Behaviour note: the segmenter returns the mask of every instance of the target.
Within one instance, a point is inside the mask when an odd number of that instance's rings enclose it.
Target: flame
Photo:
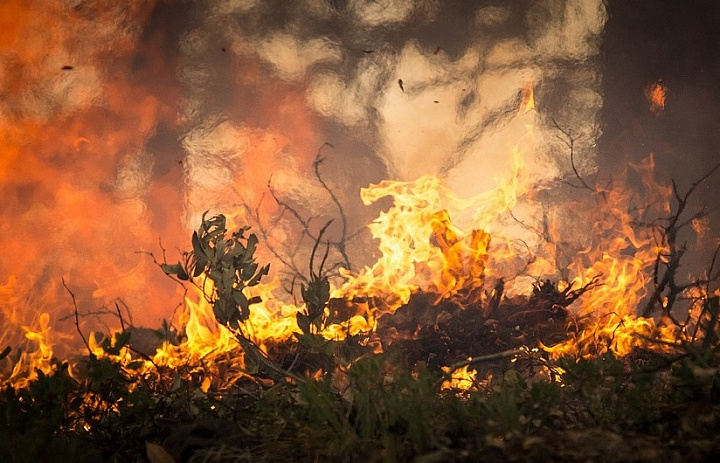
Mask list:
[[[106,3],[46,2],[9,0],[0,5],[0,54],[3,58],[0,80],[0,192],[4,202],[0,212],[0,254],[0,282],[4,283],[0,312],[0,343],[24,352],[19,360],[15,349],[3,362],[15,361],[14,375],[31,375],[35,366],[45,372],[49,345],[60,359],[78,350],[81,342],[67,316],[74,311],[67,290],[57,283],[63,278],[76,294],[81,327],[86,333],[107,325],[114,317],[113,303],[132,308],[137,325],[155,325],[179,294],[173,284],[159,275],[151,258],[139,252],[157,247],[157,236],[163,236],[165,246],[175,247],[184,236],[177,211],[182,209],[181,168],[175,164],[152,182],[141,173],[151,171],[159,157],[146,144],[161,126],[177,128],[177,88],[169,81],[156,82],[157,75],[173,75],[172,65],[151,42],[164,34],[160,30],[142,37],[140,33],[153,14],[154,2],[129,1],[108,10]],[[37,314],[50,312],[50,320]]]
[[[383,298],[387,306],[378,309],[367,305],[349,320],[328,326],[321,334],[327,338],[341,340],[346,336],[374,331],[376,318],[406,302],[414,291],[437,293],[438,300],[452,298],[468,305],[487,297],[485,279],[498,277],[504,264],[517,257],[510,238],[494,219],[516,206],[523,182],[519,166],[497,189],[469,199],[458,199],[437,177],[424,177],[415,182],[384,182],[362,191],[366,204],[390,194],[396,204],[370,225],[382,253],[376,264],[347,279],[343,285],[333,289],[333,296],[349,301],[361,296]],[[544,348],[552,355],[596,355],[610,351],[625,356],[649,337],[671,340],[678,334],[648,318],[637,317],[636,311],[648,290],[652,265],[665,250],[658,243],[653,229],[634,227],[629,193],[617,187],[597,192],[599,219],[590,230],[590,243],[567,268],[572,277],[559,287],[589,287],[573,306],[574,320],[581,328],[565,342]],[[181,342],[164,342],[142,370],[147,372],[159,367],[202,371],[202,389],[223,388],[242,378],[252,378],[253,366],[249,365],[233,331],[217,323],[206,294],[212,294],[212,281],[201,277],[188,290],[183,308],[174,321],[182,331]],[[248,289],[248,297],[260,296],[263,302],[253,305],[249,318],[240,327],[241,332],[266,353],[272,345],[290,341],[299,330],[294,315],[304,307],[284,302],[275,294],[280,284],[277,279]],[[8,382],[16,387],[25,387],[37,371],[52,372],[54,332],[49,314],[42,313],[23,327],[23,336],[32,347],[16,361]],[[658,196],[651,207],[667,213],[671,190],[652,182],[653,159],[633,166],[643,179],[647,191]],[[462,391],[476,386],[476,372],[465,367],[452,372],[452,377],[441,387]],[[96,336],[89,336],[90,351],[97,356],[107,355]],[[549,257],[537,266],[527,265],[526,271],[552,271]],[[133,360],[131,351],[124,347],[116,357],[125,364]],[[12,279],[0,293],[6,298],[14,296]],[[554,251],[553,246],[537,246],[538,253]]]
[[[477,388],[477,370],[473,369],[468,365],[466,365],[458,369],[453,370],[449,367],[442,367],[442,371],[447,375],[450,375],[450,378],[443,381],[441,385],[441,390],[462,391],[469,391]]]
[[[525,85],[522,90],[522,94],[521,103],[519,108],[519,112],[522,116],[535,109],[534,91],[532,82],[528,81]]]
[[[645,96],[650,104],[650,110],[653,114],[658,115],[664,111],[667,92],[667,86],[663,85],[660,80],[649,85],[645,90]]]
[[[356,311],[348,320],[329,325],[320,333],[327,339],[340,340],[359,333],[372,333],[378,318],[397,309],[419,290],[436,295],[437,300],[452,299],[468,307],[492,297],[488,281],[508,278],[508,288],[512,286],[507,270],[517,260],[525,262],[524,272],[513,272],[517,292],[533,290],[525,276],[536,282],[541,274],[558,274],[555,243],[563,230],[550,225],[545,241],[519,248],[515,231],[500,219],[531,201],[520,155],[516,150],[514,166],[495,189],[468,199],[458,198],[438,177],[426,176],[412,182],[385,181],[361,191],[365,205],[391,195],[394,205],[368,225],[381,253],[376,263],[355,274],[345,271],[346,281],[332,289],[332,296],[345,301]],[[559,282],[558,289],[587,288],[571,307],[575,329],[564,342],[544,348],[553,356],[572,355],[597,355],[610,351],[623,356],[653,337],[672,342],[683,333],[636,314],[651,285],[652,266],[667,250],[653,227],[637,227],[636,214],[663,216],[668,213],[672,189],[658,184],[653,180],[653,156],[631,167],[641,176],[648,207],[638,209],[631,193],[616,185],[598,188],[592,196],[597,206],[589,212],[595,220],[587,233],[588,241],[565,270],[569,278]],[[253,369],[232,330],[218,324],[206,294],[213,294],[212,281],[201,276],[187,290],[183,306],[174,321],[181,333],[180,342],[165,341],[144,367],[144,372],[160,367],[202,370],[202,389],[223,388],[242,378],[252,378]],[[248,297],[259,296],[263,302],[251,306],[250,318],[241,324],[240,332],[266,353],[279,343],[290,342],[299,331],[295,315],[305,307],[285,302],[276,294],[281,282],[277,279],[248,289]],[[53,343],[58,339],[49,314],[42,313],[32,320],[21,321],[16,313],[9,313],[10,325],[22,326],[22,335],[30,346],[14,364],[8,382],[18,388],[27,385],[38,371],[52,372]],[[455,371],[443,387],[462,391],[476,385],[475,371],[467,368]],[[9,307],[18,307],[14,278],[0,292]],[[107,355],[94,335],[89,338],[90,351],[97,356]],[[124,348],[117,357],[121,362],[132,362],[132,353]],[[15,343],[17,339],[2,338],[3,344]],[[694,299],[702,302],[707,295],[697,294]],[[701,313],[701,302],[697,302],[694,313]],[[383,300],[378,308],[370,300]]]
[[[577,259],[568,267],[575,275],[568,284],[573,287],[593,286],[591,290],[584,293],[574,305],[577,319],[584,326],[581,331],[564,343],[545,349],[556,356],[569,355],[596,355],[611,351],[618,355],[627,355],[634,347],[644,344],[642,337],[662,338],[670,332],[658,327],[653,319],[638,317],[637,312],[642,302],[648,294],[652,281],[652,269],[659,257],[667,253],[667,249],[659,241],[654,227],[635,226],[636,216],[630,212],[636,207],[633,203],[634,195],[617,185],[604,189],[597,187],[598,202],[597,219],[590,231],[591,243],[586,249],[579,251]],[[662,216],[670,211],[671,188],[657,184],[653,179],[654,161],[652,156],[631,167],[641,176],[645,191],[645,200],[648,206],[635,213]]]
[[[425,176],[413,182],[384,181],[361,191],[362,200],[366,206],[386,196],[392,196],[394,207],[380,214],[369,226],[372,235],[378,242],[380,257],[372,267],[366,267],[356,275],[344,272],[347,281],[333,293],[333,297],[381,297],[387,305],[386,311],[391,312],[408,301],[412,293],[420,290],[435,293],[442,299],[459,297],[464,303],[478,302],[490,260],[501,260],[511,241],[500,233],[491,233],[498,228],[497,218],[512,209],[526,185],[521,158],[514,152],[514,167],[505,180],[499,181],[497,188],[468,199],[458,198],[438,177]],[[459,223],[465,223],[465,231],[453,223],[452,217]],[[496,245],[490,248],[491,236]]]
[[[146,257],[133,253],[120,255],[119,249],[150,247],[158,233],[176,243],[181,220],[171,211],[183,208],[183,192],[174,187],[186,176],[190,184],[216,152],[239,152],[224,181],[186,195],[191,214],[205,209],[208,194],[219,197],[217,206],[234,207],[239,200],[255,208],[255,218],[247,210],[231,211],[237,224],[273,217],[281,208],[277,202],[261,201],[269,177],[291,190],[314,194],[292,173],[310,171],[319,141],[316,128],[321,122],[309,114],[303,84],[264,81],[261,62],[251,53],[242,54],[232,65],[240,87],[254,90],[233,93],[228,120],[203,136],[222,138],[219,149],[209,149],[202,135],[187,136],[186,145],[198,151],[153,185],[134,174],[148,170],[147,140],[158,130],[158,120],[176,129],[180,124],[176,101],[180,101],[178,85],[151,84],[153,75],[176,75],[174,66],[150,51],[163,34],[140,39],[138,31],[122,24],[144,24],[151,15],[153,2],[126,2],[120,22],[113,16],[48,2],[39,13],[23,1],[11,0],[0,6],[0,51],[13,51],[10,70],[3,70],[1,95],[24,102],[0,129],[0,191],[7,207],[0,222],[0,234],[21,237],[2,241],[0,271],[0,347],[21,346],[0,362],[9,375],[1,383],[23,388],[41,372],[49,373],[67,338],[58,327],[57,313],[72,311],[70,298],[50,316],[48,309],[67,296],[54,282],[68,274],[68,284],[80,286],[78,300],[102,305],[123,292],[135,298],[133,307],[158,309],[174,292],[152,277],[159,272]],[[396,310],[418,291],[434,294],[436,303],[450,299],[468,308],[486,302],[496,281],[505,281],[506,295],[531,293],[532,283],[548,275],[566,274],[558,288],[588,288],[571,308],[577,329],[565,342],[544,348],[553,355],[595,355],[609,351],[625,356],[648,337],[672,340],[679,334],[653,320],[635,315],[651,284],[652,265],[667,251],[652,227],[636,228],[632,193],[615,185],[597,189],[587,245],[566,268],[559,269],[558,246],[563,239],[558,219],[539,235],[534,224],[517,219],[533,209],[533,186],[519,149],[514,149],[510,169],[491,190],[470,198],[461,198],[437,176],[425,176],[413,181],[383,181],[360,191],[366,206],[390,196],[394,205],[368,225],[379,254],[377,261],[356,273],[343,270],[344,281],[332,288],[332,297],[346,301],[355,315],[324,328],[320,335],[333,340],[374,331],[378,318]],[[143,363],[142,373],[165,367],[191,374],[202,371],[202,389],[223,388],[242,378],[252,378],[253,366],[242,350],[233,331],[218,324],[206,294],[213,294],[212,282],[200,276],[185,292],[182,306],[173,320],[180,338],[166,341]],[[248,289],[247,297],[260,296],[239,330],[266,354],[275,345],[291,341],[298,331],[296,313],[305,309],[278,296],[278,279]],[[669,213],[670,188],[657,185],[652,177],[653,157],[632,167],[640,174],[650,213]],[[477,386],[476,370],[456,369],[442,388],[465,389]],[[663,112],[667,88],[658,81],[645,89],[652,113]],[[532,81],[522,87],[519,118],[536,109]],[[69,52],[78,45],[64,30],[85,31],[93,40],[86,40],[79,56]],[[97,357],[108,355],[97,335],[88,336],[88,349]],[[109,53],[112,49],[112,66],[103,71],[89,64]],[[255,99],[265,102],[250,124],[244,124]],[[124,364],[134,360],[130,347],[123,347],[115,357]],[[108,71],[135,67],[136,62],[146,63],[144,70],[132,75]],[[49,256],[58,266],[34,267],[40,256]],[[699,236],[706,225],[698,220],[692,224]],[[44,51],[57,44],[61,53],[49,55]],[[270,237],[283,243],[283,229]],[[138,291],[153,280],[153,291]],[[111,335],[112,344],[118,342],[120,329]],[[0,116],[9,110],[0,102]],[[708,295],[696,294],[697,302]]]

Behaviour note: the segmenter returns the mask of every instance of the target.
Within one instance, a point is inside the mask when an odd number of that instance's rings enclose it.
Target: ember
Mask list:
[[[655,82],[648,87],[645,91],[646,98],[650,104],[650,111],[654,114],[659,114],[663,112],[665,108],[665,103],[667,91],[667,87],[663,86],[661,82]]]

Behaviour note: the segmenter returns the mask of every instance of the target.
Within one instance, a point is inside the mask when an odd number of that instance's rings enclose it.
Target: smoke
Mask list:
[[[153,5],[147,2],[44,2],[8,1],[0,6],[0,29],[4,31],[0,45],[0,121],[0,188],[2,197],[0,229],[0,283],[5,287],[3,309],[14,313],[5,317],[19,326],[34,326],[33,319],[43,312],[52,312],[55,324],[72,310],[71,299],[60,283],[63,279],[77,294],[81,312],[100,312],[117,297],[120,307],[132,307],[137,322],[157,322],[160,312],[148,313],[155,306],[172,311],[168,300],[177,296],[173,286],[160,281],[152,292],[145,289],[157,270],[150,260],[136,252],[153,248],[162,234],[171,241],[180,221],[161,213],[160,203],[166,203],[166,209],[179,208],[181,192],[168,187],[167,176],[151,152],[151,141],[161,126],[173,126],[172,89],[163,88],[151,80],[170,66],[155,48],[157,37],[144,30],[152,18]],[[165,192],[161,201],[156,194]]]
[[[14,0],[0,5],[0,187],[2,194],[0,282],[5,282],[7,299],[17,306],[22,294],[47,291],[53,295],[13,323],[32,324],[30,312],[45,310],[66,315],[74,309],[59,282],[63,278],[77,293],[80,309],[90,311],[122,301],[140,324],[155,325],[160,318],[169,317],[180,296],[143,251],[152,251],[160,258],[159,237],[171,260],[205,210],[233,215],[261,230],[273,251],[265,250],[262,258],[277,261],[278,254],[302,262],[302,227],[316,231],[332,217],[331,238],[354,235],[350,252],[360,263],[372,257],[367,237],[355,234],[375,215],[361,206],[358,189],[384,179],[411,180],[425,174],[438,174],[462,196],[486,192],[509,165],[513,149],[519,145],[537,182],[567,175],[571,167],[557,125],[576,139],[576,166],[586,173],[596,167],[594,144],[601,101],[596,55],[606,15],[601,0],[554,0],[507,2],[364,0],[126,2],[69,0],[58,2]],[[518,109],[532,87],[538,109],[529,112]],[[348,221],[342,231],[335,199],[343,205]],[[311,221],[302,225],[285,207]],[[318,172],[336,198],[318,181]]]
[[[575,161],[582,173],[596,169],[594,141],[599,134],[598,115],[601,105],[597,56],[600,35],[606,18],[602,2],[564,1],[522,2],[504,6],[474,2],[350,1],[352,2],[308,1],[300,2],[199,2],[184,42],[186,113],[184,145],[189,159],[188,220],[193,223],[205,209],[224,211],[244,204],[262,220],[278,213],[277,203],[267,198],[267,181],[282,201],[309,217],[337,217],[330,195],[321,189],[312,167],[317,151],[326,142],[333,147],[323,151],[324,178],[352,214],[350,228],[361,228],[373,215],[363,212],[357,200],[359,188],[383,179],[412,180],[424,174],[440,174],[457,193],[469,197],[492,188],[500,174],[510,168],[513,149],[521,146],[528,167],[538,182],[568,175],[571,167],[562,131],[573,136]],[[540,109],[528,115],[518,111],[524,91],[533,87]],[[286,239],[299,224],[289,220],[282,236]]]

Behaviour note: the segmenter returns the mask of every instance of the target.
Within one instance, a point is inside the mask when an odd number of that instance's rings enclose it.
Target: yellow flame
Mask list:
[[[435,176],[425,176],[413,182],[385,181],[362,190],[361,197],[366,206],[385,196],[393,197],[394,207],[380,214],[368,227],[377,241],[381,256],[373,266],[365,268],[355,275],[345,272],[346,282],[332,293],[334,297],[381,297],[391,312],[408,301],[412,293],[421,290],[439,294],[441,298],[464,297],[479,297],[475,292],[482,287],[490,254],[490,238],[499,245],[492,249],[494,259],[510,241],[504,238],[501,233],[492,234],[493,227],[497,228],[497,218],[514,207],[527,182],[523,175],[523,163],[516,150],[512,171],[492,190],[468,199],[460,199]],[[456,226],[456,222],[465,224],[464,229]]]
[[[462,367],[451,371],[451,367],[442,367],[443,372],[447,375],[449,374],[450,378],[443,381],[441,385],[441,390],[468,391],[476,389],[476,380],[477,372],[475,369],[469,370],[470,366],[466,365]]]
[[[385,181],[362,190],[361,197],[366,206],[389,195],[394,203],[368,226],[381,254],[376,263],[353,275],[344,270],[345,282],[331,290],[331,296],[345,301],[353,316],[326,327],[320,334],[327,339],[341,340],[350,335],[373,332],[378,318],[406,303],[414,292],[423,291],[464,304],[481,303],[491,296],[487,280],[503,278],[509,274],[516,278],[519,293],[532,291],[531,283],[545,275],[557,274],[556,244],[562,242],[561,229],[549,226],[544,240],[533,246],[522,240],[522,248],[511,227],[501,220],[522,202],[532,200],[520,153],[514,150],[512,168],[493,190],[463,200],[435,176],[425,176],[411,182]],[[652,227],[636,227],[633,214],[633,194],[615,186],[595,192],[594,222],[587,229],[587,245],[564,270],[568,280],[559,282],[559,288],[588,288],[571,307],[572,323],[568,341],[544,348],[552,355],[596,355],[610,351],[624,356],[651,337],[672,341],[683,334],[678,328],[637,316],[637,311],[651,286],[652,265],[668,251]],[[147,372],[162,366],[190,372],[202,365],[201,389],[221,388],[253,373],[233,331],[217,323],[208,294],[213,294],[212,281],[201,276],[188,288],[183,307],[174,321],[182,335],[178,343],[165,342],[140,371]],[[295,315],[305,307],[285,302],[277,295],[278,279],[247,289],[247,297],[259,296],[263,302],[252,305],[249,319],[240,324],[240,332],[267,353],[276,344],[290,341],[299,330]],[[53,344],[57,336],[47,313],[41,313],[31,321],[22,320],[19,312],[0,312],[14,326],[21,326],[27,346],[19,356],[13,357],[10,378],[3,382],[24,388],[39,372],[52,372]],[[653,180],[654,159],[650,158],[632,166],[641,178],[649,213],[667,216],[672,189]],[[477,386],[476,372],[465,367],[455,371],[442,387],[463,390]],[[0,287],[0,302],[9,307],[18,307],[19,301],[13,299],[15,280]],[[696,323],[708,294],[692,294],[696,302],[689,315],[689,327]],[[96,356],[107,355],[95,335],[88,338],[89,350]],[[132,353],[126,347],[115,357],[122,362],[132,362]],[[506,270],[522,260],[524,273]],[[0,348],[17,340],[2,337]],[[369,301],[382,300],[381,307]],[[698,222],[695,230],[703,230]]]

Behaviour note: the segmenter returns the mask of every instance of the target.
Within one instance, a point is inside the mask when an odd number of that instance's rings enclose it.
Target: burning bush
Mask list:
[[[627,211],[630,203],[613,188],[588,191],[599,202],[605,222],[597,222],[588,241],[598,247],[581,250],[568,278],[549,277],[560,256],[546,253],[561,244],[548,229],[544,240],[523,241],[524,251],[495,224],[511,215],[516,196],[506,188],[494,197],[461,201],[433,179],[383,184],[364,191],[367,202],[392,193],[396,204],[371,225],[383,254],[375,266],[339,276],[326,269],[330,244],[321,240],[329,224],[319,232],[300,291],[301,304],[284,303],[262,279],[270,273],[254,259],[259,240],[246,226],[230,232],[225,216],[205,217],[192,238],[192,247],[178,263],[157,262],[161,269],[186,288],[185,306],[175,321],[156,331],[127,325],[118,308],[119,330],[105,335],[81,332],[77,304],[74,319],[88,354],[62,361],[45,354],[30,358],[7,345],[0,360],[16,366],[3,385],[0,449],[14,461],[55,458],[124,461],[147,458],[151,461],[321,461],[469,461],[488,454],[498,461],[560,459],[613,456],[618,461],[651,461],[666,453],[698,462],[716,448],[720,393],[717,274],[714,259],[704,277],[680,284],[677,269],[685,248],[678,244],[678,235],[689,222],[683,215],[694,184],[684,196],[674,186],[675,210],[665,202],[654,204],[670,216],[652,221],[650,207]],[[688,320],[678,320],[675,306],[681,299],[690,305]],[[528,293],[517,289],[538,268],[545,277],[533,279]],[[28,330],[27,337],[42,346],[43,338]],[[609,444],[601,449],[592,442],[600,437]],[[471,224],[465,229],[455,226],[453,218]],[[635,315],[644,299],[646,316]],[[534,228],[514,217],[526,232]],[[637,168],[649,175],[650,164]],[[624,433],[633,432],[632,447]]]

